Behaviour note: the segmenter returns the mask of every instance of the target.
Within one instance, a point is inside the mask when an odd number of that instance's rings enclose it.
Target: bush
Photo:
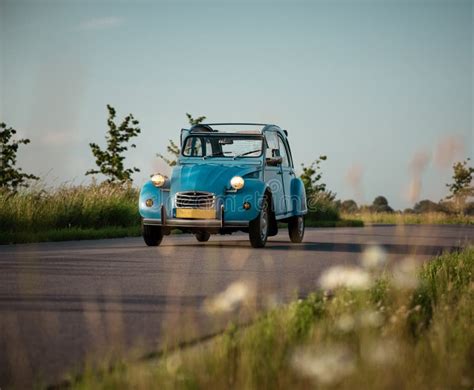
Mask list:
[[[389,206],[388,201],[384,196],[377,196],[374,200],[370,208],[371,211],[377,213],[389,213],[393,212],[393,209]]]
[[[323,220],[328,221],[336,221],[340,219],[340,214],[339,209],[334,199],[334,195],[329,192],[321,192],[314,194],[308,200],[308,211],[307,220],[319,221]]]
[[[356,202],[354,200],[350,199],[351,200],[346,200],[341,203],[340,208],[341,212],[346,213],[356,213],[358,210],[358,206]]]
[[[426,199],[415,204],[413,211],[416,213],[437,212],[448,212],[448,209],[442,204],[433,202],[433,201]]]

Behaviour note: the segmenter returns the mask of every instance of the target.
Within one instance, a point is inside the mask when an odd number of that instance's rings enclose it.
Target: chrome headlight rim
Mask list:
[[[235,190],[239,190],[243,188],[245,184],[245,180],[240,176],[234,176],[230,181],[230,183],[231,187]]]

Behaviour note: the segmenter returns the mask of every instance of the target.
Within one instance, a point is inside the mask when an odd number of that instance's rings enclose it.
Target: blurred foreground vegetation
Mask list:
[[[420,269],[419,265],[410,259],[405,259],[388,271],[380,260],[380,255],[373,251],[365,260],[365,267],[334,267],[323,274],[320,280],[321,291],[285,306],[279,306],[258,317],[254,323],[246,327],[229,325],[223,334],[208,342],[193,347],[167,352],[157,359],[131,363],[122,360],[116,361],[104,371],[89,369],[70,384],[77,389],[101,388],[220,389],[236,388],[255,389],[321,388],[326,389],[435,389],[462,388],[471,389],[474,385],[474,320],[474,247],[461,252],[443,255],[427,263]],[[240,311],[245,311],[245,301],[241,301]],[[221,295],[219,307],[223,308]]]

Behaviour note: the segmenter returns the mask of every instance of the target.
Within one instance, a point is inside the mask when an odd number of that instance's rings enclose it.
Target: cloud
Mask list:
[[[465,151],[464,145],[464,141],[462,137],[455,135],[447,135],[440,140],[437,145],[435,150],[434,157],[435,164],[438,169],[449,169],[454,162],[462,158]]]
[[[360,164],[356,163],[351,165],[347,172],[345,176],[345,181],[351,188],[357,201],[359,202],[363,201],[363,189],[362,185],[363,175],[363,168]]]
[[[123,19],[118,17],[109,16],[107,17],[97,18],[86,20],[80,23],[79,28],[81,30],[86,31],[99,30],[103,30],[117,27],[123,24]]]
[[[74,133],[61,131],[48,131],[41,140],[44,145],[49,146],[63,146],[75,142],[76,138]]]
[[[411,175],[411,179],[408,188],[406,192],[406,199],[413,203],[419,200],[422,188],[422,177],[423,173],[426,169],[431,159],[430,153],[424,150],[417,150],[414,154],[409,164],[409,168]]]

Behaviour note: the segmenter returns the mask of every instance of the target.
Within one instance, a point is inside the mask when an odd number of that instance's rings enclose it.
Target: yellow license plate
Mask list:
[[[215,219],[216,217],[216,211],[212,209],[207,210],[205,209],[195,209],[179,208],[177,209],[176,210],[176,218],[202,219]]]

